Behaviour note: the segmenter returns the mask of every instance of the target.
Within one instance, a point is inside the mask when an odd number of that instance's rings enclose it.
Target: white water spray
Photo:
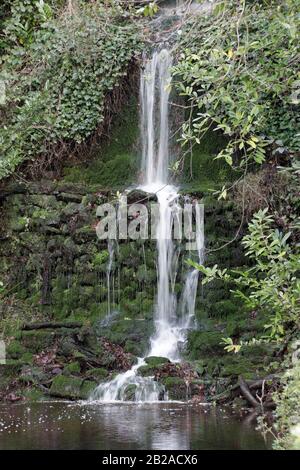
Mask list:
[[[159,205],[159,221],[157,227],[157,268],[158,274],[156,307],[154,320],[155,324],[155,332],[150,341],[150,349],[147,356],[163,356],[174,362],[180,361],[180,345],[185,342],[187,330],[191,327],[194,315],[198,281],[198,270],[191,270],[187,274],[179,310],[177,305],[174,287],[177,271],[177,256],[172,238],[173,225],[178,213],[179,205],[178,201],[179,195],[176,187],[169,184],[168,179],[169,157],[169,119],[170,69],[172,62],[172,58],[168,50],[164,49],[153,54],[152,59],[146,62],[141,78],[141,130],[143,146],[142,157],[142,165],[143,183],[141,187],[145,192],[156,193]],[[98,399],[102,401],[116,401],[128,399],[130,392],[130,387],[134,387],[134,401],[156,401],[167,395],[163,395],[161,386],[151,378],[143,378],[138,375],[138,369],[145,364],[145,359],[139,358],[138,363],[128,371],[119,375],[112,381],[98,386],[91,399]],[[201,229],[196,233],[196,243],[201,263],[204,243],[203,230],[203,215],[198,207],[196,214],[197,227]]]

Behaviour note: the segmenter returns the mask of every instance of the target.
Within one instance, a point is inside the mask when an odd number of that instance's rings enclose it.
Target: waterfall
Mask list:
[[[110,316],[111,312],[111,274],[112,266],[114,255],[114,247],[111,240],[109,240],[108,243],[108,248],[109,256],[107,270],[107,305],[108,303],[107,312],[108,316]]]
[[[141,119],[142,123],[141,129],[142,139],[142,161],[143,185],[153,185],[166,184],[167,180],[169,157],[169,133],[168,104],[171,78],[170,73],[170,68],[172,64],[172,57],[168,51],[165,49],[159,52],[154,52],[151,60],[146,62],[144,73],[141,74],[140,95],[142,107]],[[157,113],[159,116],[159,130],[157,127]],[[157,145],[156,138],[159,132],[159,139]],[[159,110],[156,109],[159,103]]]
[[[155,332],[150,341],[150,348],[147,356],[163,356],[174,362],[180,361],[180,345],[185,342],[187,329],[191,327],[194,314],[198,282],[198,271],[193,269],[187,273],[179,310],[174,289],[174,282],[177,272],[176,252],[172,236],[173,225],[179,209],[179,196],[177,188],[170,184],[168,176],[169,160],[169,118],[170,68],[173,60],[168,50],[164,49],[153,54],[151,60],[147,60],[141,75],[140,91],[141,109],[142,165],[143,184],[139,187],[144,191],[150,193],[156,193],[159,206],[159,219],[156,232],[157,244],[157,291],[156,308],[154,314]],[[139,358],[137,363],[128,371],[119,375],[110,382],[99,385],[93,394],[92,399],[98,399],[102,401],[117,401],[127,399],[129,386],[134,388],[134,401],[156,401],[164,396],[160,385],[152,377],[143,378],[138,375],[138,370],[145,362],[144,358]],[[198,207],[196,214],[197,225],[200,229],[196,235],[196,243],[200,260],[202,262],[204,241],[203,232],[203,214]]]

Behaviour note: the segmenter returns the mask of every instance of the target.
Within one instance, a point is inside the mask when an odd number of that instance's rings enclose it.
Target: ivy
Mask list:
[[[55,158],[55,148],[79,144],[86,140],[104,120],[105,101],[107,94],[115,88],[127,73],[128,66],[140,46],[139,30],[130,16],[123,14],[122,8],[106,7],[100,2],[99,4],[81,4],[71,13],[63,10],[57,18],[47,18],[40,28],[34,31],[31,39],[24,45],[16,45],[4,59],[0,74],[0,82],[5,85],[5,98],[2,90],[2,101],[3,105],[0,109],[4,124],[0,132],[0,178],[10,176],[23,161],[36,159],[40,155],[46,154]]]

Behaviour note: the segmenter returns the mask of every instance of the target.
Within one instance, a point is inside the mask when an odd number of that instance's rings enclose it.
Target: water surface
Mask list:
[[[82,404],[66,402],[43,402],[30,404],[0,405],[0,449],[60,449],[131,450],[140,449],[157,450],[248,449],[263,449],[270,448],[270,442],[266,443],[259,432],[255,431],[255,423],[248,419],[242,419],[227,412],[225,410],[178,403],[136,404],[123,403],[117,404]]]

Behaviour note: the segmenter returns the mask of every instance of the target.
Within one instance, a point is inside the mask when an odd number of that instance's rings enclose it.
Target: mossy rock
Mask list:
[[[157,369],[152,367],[148,365],[143,365],[137,369],[137,374],[143,377],[145,377],[154,376],[155,372]]]
[[[224,354],[224,347],[221,342],[224,336],[225,335],[217,331],[191,331],[188,336],[188,341],[187,350],[188,358],[192,360],[196,360],[207,356],[208,355]]]
[[[64,334],[61,332],[54,332],[50,330],[34,330],[32,331],[23,331],[21,338],[22,345],[29,351],[34,353],[38,353],[47,348],[53,346],[55,340],[58,334]]]
[[[10,221],[9,226],[10,230],[14,232],[21,232],[25,231],[28,227],[30,222],[30,220],[28,217],[24,216],[22,217],[17,217],[17,218]]]
[[[221,365],[220,372],[221,377],[229,377],[237,379],[239,375],[242,375],[244,379],[252,379],[260,376],[261,372],[264,374],[263,370],[263,366],[256,361],[252,361],[251,359],[245,358],[241,356],[236,357],[228,354],[225,361],[224,365]]]
[[[24,390],[22,390],[21,395],[27,400],[25,401],[36,402],[47,400],[49,399],[48,394],[45,395],[41,390],[35,387],[31,387]]]
[[[27,198],[26,204],[30,205],[37,206],[44,209],[58,209],[61,207],[61,203],[58,201],[54,195],[38,194],[34,194],[32,195],[28,195]]]
[[[220,132],[210,131],[202,138],[200,145],[194,145],[191,158],[186,157],[183,173],[181,179],[181,185],[184,190],[189,192],[200,191],[209,193],[212,189],[216,189],[230,180],[235,176],[229,165],[221,159],[217,160],[215,158],[221,149],[226,145],[226,141]]]
[[[31,365],[33,362],[33,354],[30,352],[26,352],[23,354],[22,355],[20,359],[24,364]]]
[[[85,399],[84,400],[88,399],[91,395],[93,391],[94,391],[98,384],[96,382],[92,381],[85,380],[82,385],[80,392],[81,395],[81,399]]]
[[[145,360],[146,364],[151,367],[155,367],[154,368],[167,363],[170,363],[170,361],[168,358],[157,356],[148,356]]]
[[[25,349],[23,345],[18,341],[15,340],[10,342],[6,349],[6,352],[7,358],[14,359],[20,359],[25,352]]]
[[[44,371],[42,367],[35,367],[27,366],[25,365],[22,369],[19,378],[20,381],[25,384],[42,384],[47,381],[48,381],[51,376],[51,375],[45,372]]]
[[[97,385],[95,382],[85,381],[80,378],[74,377],[68,377],[61,375],[55,377],[51,385],[50,391],[50,395],[55,397],[73,400],[82,399],[87,399]]]
[[[123,396],[125,401],[133,401],[135,400],[136,388],[137,390],[137,385],[133,384],[129,384],[125,389],[124,391],[124,395]]]
[[[176,377],[166,377],[159,382],[163,384],[163,385],[167,391],[169,400],[178,400],[183,401],[187,399],[188,399],[188,389],[184,379]]]
[[[80,373],[81,369],[80,365],[78,361],[65,365],[63,372],[66,375],[71,375],[75,374],[76,375]]]
[[[124,350],[126,353],[130,353],[134,355],[135,356],[142,356],[144,351],[143,351],[145,344],[146,346],[146,341],[142,346],[139,342],[138,345],[135,341],[129,340],[127,340],[124,346]]]
[[[94,368],[89,370],[88,370],[85,375],[89,378],[92,379],[97,382],[105,381],[108,377],[109,376],[109,372],[104,368]]]

